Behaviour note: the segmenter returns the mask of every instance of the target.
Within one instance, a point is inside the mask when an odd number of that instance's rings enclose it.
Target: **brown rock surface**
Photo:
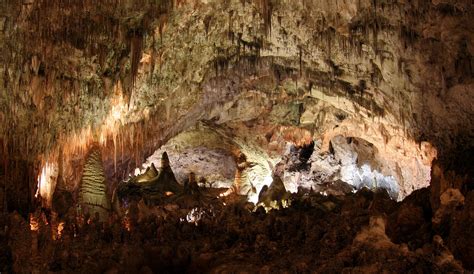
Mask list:
[[[189,1],[138,2],[123,0],[113,4],[108,1],[98,4],[90,2],[63,4],[59,1],[4,2],[0,5],[2,78],[0,121],[7,126],[0,129],[4,158],[23,154],[42,162],[56,162],[60,150],[64,155],[64,178],[76,177],[74,160],[82,156],[89,144],[99,142],[104,146],[107,166],[116,166],[110,176],[122,178],[167,140],[201,120],[209,120],[229,128],[235,136],[247,135],[248,130],[257,135],[254,141],[266,151],[282,147],[282,143],[272,139],[267,130],[271,125],[304,127],[323,142],[322,151],[335,135],[365,139],[374,145],[388,162],[385,168],[396,174],[402,197],[429,184],[429,164],[436,154],[431,145],[439,151],[440,157],[449,162],[461,146],[471,150],[474,124],[472,120],[472,55],[472,5],[464,1],[410,2],[391,1],[378,4],[372,1],[340,2],[317,0],[292,3],[285,1]]]
[[[183,272],[195,269],[205,272],[259,271],[382,272],[457,272],[472,267],[472,230],[474,158],[474,3],[462,0],[405,1],[261,0],[101,0],[2,0],[0,6],[0,213],[9,225],[3,229],[11,251],[0,254],[0,261],[11,261],[8,271],[131,272]],[[92,147],[100,149],[100,203],[109,211],[108,201],[130,174],[159,160],[163,150],[170,150],[170,165],[159,172],[160,191],[180,192],[180,184],[190,171],[203,178],[201,186],[225,187],[230,189],[203,189],[209,195],[197,202],[191,194],[176,202],[160,198],[156,206],[149,205],[138,196],[121,204],[114,197],[116,215],[106,229],[95,217],[75,211],[86,183],[82,174]],[[264,185],[270,185],[277,165],[282,188],[294,193],[293,207],[266,214],[260,210],[248,212]],[[31,216],[38,232],[30,232],[25,218]],[[64,237],[58,231],[61,220],[65,222]]]

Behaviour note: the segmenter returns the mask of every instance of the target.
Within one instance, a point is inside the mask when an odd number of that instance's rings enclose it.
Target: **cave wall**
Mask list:
[[[107,177],[117,182],[142,163],[155,149],[180,132],[203,120],[225,128],[236,136],[251,136],[241,142],[250,142],[270,155],[283,152],[285,138],[295,142],[306,142],[308,138],[322,140],[324,152],[333,136],[357,137],[372,143],[389,158],[402,162],[409,161],[407,166],[428,165],[436,155],[445,162],[451,162],[460,148],[472,148],[474,103],[472,99],[473,53],[472,4],[465,1],[340,1],[318,0],[290,1],[286,0],[258,1],[239,0],[149,1],[110,0],[106,1],[8,1],[0,3],[0,76],[0,135],[3,142],[3,158],[17,157],[29,160],[28,174],[38,174],[39,166],[62,157],[64,164],[60,173],[71,186],[77,186],[81,161],[91,145],[97,143],[102,146]],[[428,183],[426,176],[421,179],[415,177],[416,169],[401,168],[407,178],[415,178],[401,186],[405,194]]]

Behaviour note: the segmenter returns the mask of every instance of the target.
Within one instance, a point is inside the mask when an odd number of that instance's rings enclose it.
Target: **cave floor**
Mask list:
[[[60,217],[49,216],[39,211],[32,215],[30,223],[17,213],[2,216],[2,221],[8,225],[7,237],[3,238],[1,259],[5,265],[4,270],[19,273],[254,273],[338,273],[342,272],[397,273],[415,273],[464,272],[460,257],[451,255],[463,249],[452,240],[460,235],[452,235],[454,227],[464,224],[451,223],[449,227],[433,225],[429,197],[429,189],[422,189],[414,192],[402,202],[396,203],[384,192],[373,192],[365,190],[343,196],[327,196],[317,193],[293,194],[290,207],[265,212],[262,207],[252,211],[252,205],[233,195],[218,199],[202,199],[201,210],[190,214],[190,209],[176,204],[165,204],[154,206],[145,206],[142,202],[137,205],[138,212],[129,213],[122,219],[114,214],[104,221],[72,212]],[[468,213],[474,197],[468,194],[464,208],[457,208],[456,217]]]

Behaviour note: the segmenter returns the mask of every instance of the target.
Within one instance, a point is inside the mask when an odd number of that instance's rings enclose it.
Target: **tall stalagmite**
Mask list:
[[[101,218],[105,218],[110,209],[110,203],[106,191],[106,178],[104,172],[100,150],[96,149],[93,149],[88,157],[84,166],[81,183],[80,196],[80,203],[84,212],[89,212],[92,217],[98,212]]]

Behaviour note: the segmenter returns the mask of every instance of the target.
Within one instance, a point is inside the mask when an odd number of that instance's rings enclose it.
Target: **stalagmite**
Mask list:
[[[0,206],[0,273],[255,273],[424,272],[460,273],[472,271],[473,195],[474,94],[473,1],[435,1],[231,0],[221,1],[199,0],[4,0],[0,2]]]
[[[102,164],[101,154],[98,149],[93,149],[90,153],[85,163],[82,175],[81,186],[79,198],[81,204],[84,212],[87,212],[93,216],[96,212],[99,213],[101,218],[105,219],[110,209],[110,203],[106,191],[107,186],[106,184],[106,180]]]

